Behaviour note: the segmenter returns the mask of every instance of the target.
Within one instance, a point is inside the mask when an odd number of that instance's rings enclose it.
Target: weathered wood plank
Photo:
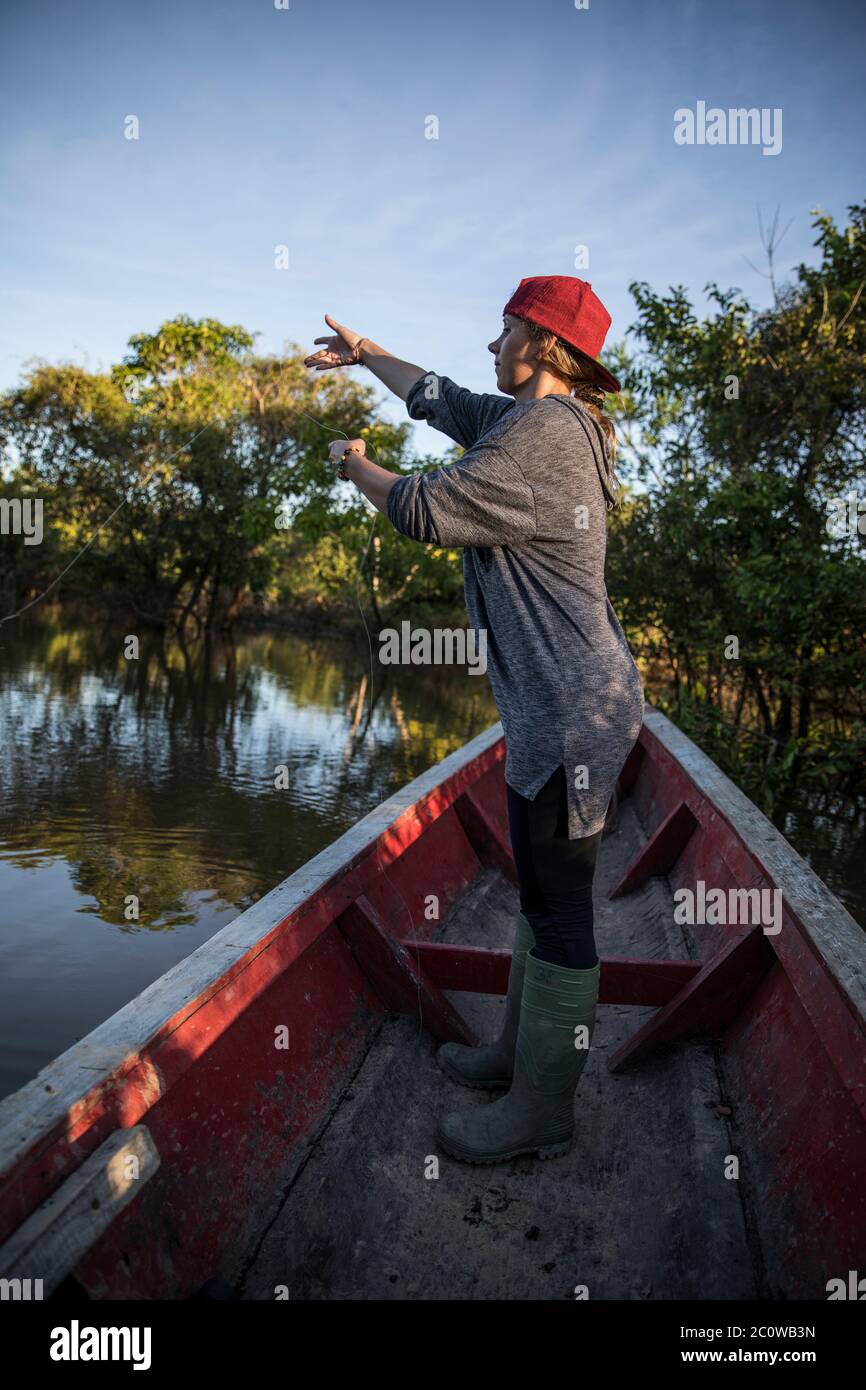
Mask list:
[[[613,899],[632,892],[650,877],[667,874],[698,826],[698,821],[686,803],[680,803],[662,822],[629,866],[622,878],[608,896]]]
[[[781,889],[785,901],[806,934],[816,955],[822,960],[866,1032],[866,944],[863,930],[844,906],[776,828],[736,785],[684,734],[659,711],[647,705],[641,738],[655,739],[668,752],[700,794],[708,799],[749,853],[761,864],[774,884]]]
[[[701,967],[683,988],[620,1048],[609,1060],[609,1070],[619,1072],[663,1044],[668,1045],[696,1035],[711,1035],[720,1031],[730,1023],[777,961],[759,926],[736,935]]]
[[[498,869],[510,881],[516,884],[518,880],[510,845],[494,823],[470,788],[454,801],[454,809],[472,846],[484,866]]]
[[[73,1270],[119,1214],[136,1196],[160,1167],[160,1157],[146,1126],[139,1125],[111,1135],[17,1230],[0,1249],[0,1277],[12,1279],[42,1280],[43,1297],[48,1297]]]
[[[440,1041],[456,1041],[474,1046],[479,1040],[458,1012],[429,978],[420,963],[420,952],[390,934],[375,909],[363,895],[337,919],[337,926],[347,941],[360,968],[372,985],[386,1009],[392,1012],[416,1015],[427,1029]]]
[[[484,994],[505,994],[512,952],[488,948],[452,945],[436,942],[422,942],[404,938],[401,945],[411,951],[427,979],[442,989]],[[627,958],[602,957],[598,1003],[661,1006],[677,995],[702,968],[700,962],[672,960],[638,960]]]

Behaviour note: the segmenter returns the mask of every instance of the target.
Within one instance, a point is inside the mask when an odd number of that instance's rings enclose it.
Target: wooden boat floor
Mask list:
[[[447,1110],[490,1104],[490,1095],[453,1084],[435,1064],[436,1041],[409,1016],[386,1016],[351,1083],[286,1192],[273,1195],[277,1213],[239,1275],[244,1299],[273,1300],[284,1286],[290,1298],[303,1300],[574,1299],[576,1286],[586,1286],[589,1299],[745,1299],[759,1296],[760,1252],[741,1203],[741,1182],[724,1178],[725,1156],[738,1150],[726,1117],[715,1109],[727,1101],[716,1046],[707,1040],[685,1043],[617,1076],[607,1071],[606,1058],[654,1012],[647,1007],[599,1006],[594,1042],[575,1100],[576,1135],[570,1152],[551,1161],[525,1157],[490,1166],[467,1165],[440,1154],[435,1178],[436,1118]],[[666,879],[654,879],[633,895],[609,902],[606,895],[645,839],[629,802],[623,803],[617,828],[603,843],[596,879],[596,941],[601,955],[647,958],[693,958],[692,944],[673,922],[673,903]],[[517,892],[499,873],[485,869],[450,911],[437,939],[468,944],[511,947]],[[501,1027],[503,997],[449,993],[479,1035],[489,1040]]]

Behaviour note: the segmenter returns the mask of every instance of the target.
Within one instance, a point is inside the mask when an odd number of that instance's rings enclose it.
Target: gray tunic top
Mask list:
[[[501,395],[473,393],[430,371],[413,384],[406,399],[408,413],[444,432],[467,451],[456,463],[401,478],[390,490],[386,514],[396,530],[418,541],[444,547],[463,547],[464,597],[472,628],[486,630],[488,675],[506,738],[505,781],[524,797],[533,798],[560,764],[565,766],[570,840],[600,831],[617,776],[640,731],[644,704],[641,678],[607,595],[604,577],[608,483],[602,430],[575,397],[555,395],[520,403]]]

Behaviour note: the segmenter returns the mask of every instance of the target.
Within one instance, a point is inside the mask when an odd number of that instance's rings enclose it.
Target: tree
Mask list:
[[[373,393],[345,375],[312,381],[298,350],[284,358],[255,356],[253,335],[240,327],[180,316],[153,333],[134,336],[126,360],[100,375],[72,366],[36,365],[23,384],[0,401],[0,441],[8,457],[17,457],[14,486],[37,491],[50,500],[49,521],[64,564],[84,550],[63,586],[129,603],[144,620],[162,626],[196,620],[206,628],[230,624],[244,595],[262,595],[275,578],[287,544],[279,523],[289,508],[293,525],[310,539],[319,527],[335,527],[355,536],[367,510],[360,498],[341,502],[327,459],[327,443],[341,434],[372,434],[380,447],[401,458],[409,426],[394,427],[375,421]],[[20,548],[6,547],[6,572],[21,564]]]
[[[841,232],[827,215],[813,214],[822,261],[816,269],[800,264],[791,283],[777,289],[773,267],[774,241],[768,247],[774,302],[758,313],[738,291],[705,287],[718,310],[700,323],[681,286],[661,296],[641,282],[630,287],[640,312],[634,328],[641,349],[624,360],[624,474],[648,488],[630,499],[627,524],[619,522],[612,532],[609,575],[612,592],[627,615],[631,639],[647,659],[664,667],[677,719],[701,705],[762,736],[766,755],[793,771],[828,738],[851,740],[852,756],[862,754],[866,696],[866,572],[862,532],[834,535],[827,522],[840,500],[859,493],[864,504],[864,368],[866,364],[866,204],[849,208],[851,223]]]

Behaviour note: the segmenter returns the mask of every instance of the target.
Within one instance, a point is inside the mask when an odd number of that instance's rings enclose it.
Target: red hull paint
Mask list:
[[[734,1131],[741,1127],[750,1158],[748,1178],[772,1240],[763,1243],[766,1283],[772,1296],[821,1297],[826,1281],[866,1267],[866,1028],[861,1002],[839,987],[839,961],[822,951],[786,896],[780,933],[764,937],[774,953],[774,965],[720,1037],[720,1052],[734,1112]],[[670,750],[646,740],[655,776],[640,775],[634,786],[641,820],[650,831],[683,802],[700,824],[667,874],[672,888],[690,887],[700,880],[721,888],[775,887],[777,882],[757,854],[745,846],[739,829],[698,789]],[[693,927],[705,960],[724,947],[733,928],[700,924]],[[863,980],[864,947],[862,934],[852,922],[857,939],[848,940],[854,959],[842,948],[838,954]],[[797,867],[806,899],[821,884]],[[824,889],[842,919],[848,915]],[[814,905],[819,912],[827,907],[819,895]]]
[[[435,1036],[460,1036],[461,1021],[439,991],[505,992],[509,953],[430,943],[448,909],[486,864],[514,873],[509,857],[501,730],[496,726],[393,797],[0,1106],[0,1240],[4,1241],[116,1130],[144,1123],[160,1155],[160,1169],[75,1266],[75,1277],[95,1298],[183,1298],[218,1271],[235,1271],[258,1237],[360,1063],[387,1007],[421,1014]],[[656,1004],[660,1011],[613,1065],[635,1064],[649,1049],[706,1027],[718,1038],[744,1172],[761,1208],[763,1283],[769,1297],[822,1297],[823,1283],[865,1263],[866,1037],[862,988],[866,947],[855,923],[746,799],[663,717],[649,710],[638,747],[622,773],[620,793],[633,797],[650,849],[626,872],[617,892],[631,892],[648,874],[666,872],[672,886],[771,886],[784,877],[784,929],[732,951],[732,928],[695,925],[701,961],[602,960],[600,1003]],[[439,917],[424,916],[431,861],[436,865]],[[288,1049],[276,1048],[279,1029],[288,1028]]]

